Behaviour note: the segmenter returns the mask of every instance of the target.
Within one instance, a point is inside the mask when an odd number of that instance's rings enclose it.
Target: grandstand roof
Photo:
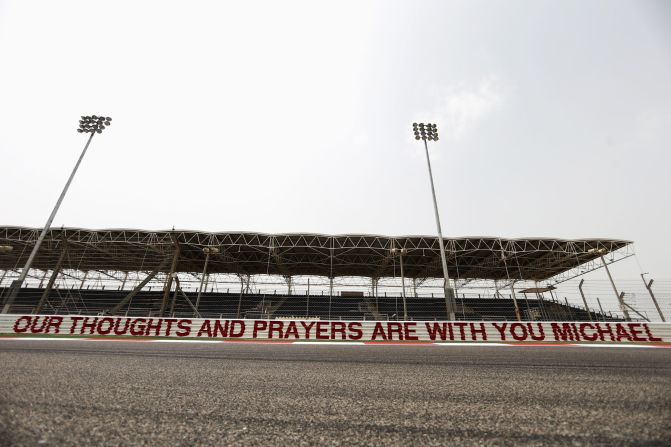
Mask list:
[[[181,230],[157,231],[122,229],[95,230],[72,228],[52,228],[48,233],[33,264],[33,269],[54,269],[63,252],[63,269],[110,271],[150,271],[160,267],[159,271],[169,272],[175,252],[179,249],[175,272],[202,272],[205,258],[203,247],[217,247],[219,252],[210,256],[208,273],[298,275],[387,277],[400,276],[400,252],[404,250],[403,259],[404,275],[409,278],[423,278],[442,277],[438,238],[433,236],[330,235],[312,234],[269,234],[246,232],[213,233]],[[604,239],[589,239],[571,240],[543,238],[506,239],[495,237],[444,238],[449,273],[452,278],[545,280],[599,258],[603,254],[613,252],[629,245],[631,241]],[[39,235],[40,229],[17,227],[0,227],[0,245],[9,245],[13,250],[0,254],[0,270],[21,269]]]

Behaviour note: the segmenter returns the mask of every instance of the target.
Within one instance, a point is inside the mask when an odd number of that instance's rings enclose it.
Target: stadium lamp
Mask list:
[[[7,253],[12,251],[13,249],[13,247],[8,245],[0,245],[0,253]]]
[[[20,274],[18,279],[12,282],[9,293],[6,299],[1,313],[8,313],[25,279],[43,240],[47,233],[71,183],[95,134],[101,134],[104,129],[111,124],[112,118],[94,115],[80,117],[78,132],[91,134],[56,203],[29,256]]]
[[[447,267],[445,251],[438,209],[430,159],[429,154],[427,141],[439,141],[437,125],[434,123],[413,123],[413,132],[416,140],[423,140],[425,148],[430,182],[437,228],[439,245],[444,281],[444,289],[446,310],[449,320],[456,320],[455,309],[454,291],[449,284],[449,275]]]

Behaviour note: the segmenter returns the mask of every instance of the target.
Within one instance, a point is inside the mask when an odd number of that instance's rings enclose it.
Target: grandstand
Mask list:
[[[9,311],[13,313],[69,314],[241,318],[302,318],[356,320],[443,320],[447,319],[438,238],[429,236],[394,237],[369,235],[267,234],[238,232],[216,233],[189,231],[97,230],[62,228],[49,230],[26,281]],[[465,320],[514,320],[518,318],[526,320],[592,320],[622,319],[610,310],[584,308],[552,294],[557,284],[602,267],[601,258],[614,263],[633,254],[630,241],[597,239],[572,240],[550,239],[506,239],[491,237],[445,238],[449,274],[455,291],[456,317]],[[12,247],[0,253],[0,296],[4,301],[37,239],[40,230],[20,227],[0,227],[0,246]]]

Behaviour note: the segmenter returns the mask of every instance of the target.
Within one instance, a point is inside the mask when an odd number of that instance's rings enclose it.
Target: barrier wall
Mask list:
[[[0,335],[40,336],[165,337],[199,339],[287,341],[430,342],[502,342],[567,343],[585,342],[610,343],[650,343],[655,344],[671,342],[671,323],[539,322],[444,322],[422,321],[401,322],[296,320],[255,320],[180,318],[146,318],[103,316],[59,315],[11,315],[0,315]]]

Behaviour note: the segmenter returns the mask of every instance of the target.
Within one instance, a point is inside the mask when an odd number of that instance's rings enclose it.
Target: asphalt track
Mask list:
[[[38,341],[0,340],[0,438],[3,445],[602,445],[671,445],[671,349],[555,347],[510,347],[376,346],[140,343],[100,341]]]

